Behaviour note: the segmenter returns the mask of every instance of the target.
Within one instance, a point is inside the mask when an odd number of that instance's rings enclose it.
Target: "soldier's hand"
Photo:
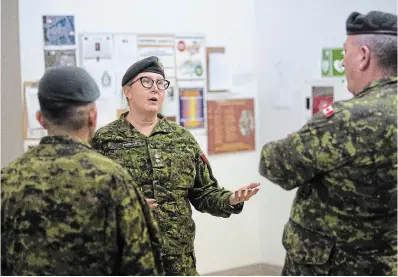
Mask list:
[[[147,204],[150,208],[152,210],[156,209],[159,205],[157,204],[155,199],[151,199],[145,198],[145,200]]]
[[[240,188],[232,194],[231,195],[229,199],[230,205],[235,205],[242,202],[247,201],[253,196],[260,190],[260,184],[258,183],[252,183],[248,186],[247,186]]]

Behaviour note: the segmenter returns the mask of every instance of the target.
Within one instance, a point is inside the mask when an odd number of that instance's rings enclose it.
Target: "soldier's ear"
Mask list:
[[[371,54],[370,50],[367,46],[363,45],[362,47],[361,45],[360,51],[361,57],[359,65],[360,70],[363,71],[367,69],[369,67],[371,58]]]
[[[88,124],[90,128],[96,128],[97,122],[97,109],[95,104],[93,104],[92,107],[89,108],[88,113]]]
[[[42,127],[46,129],[44,122],[43,117],[40,111],[37,111],[36,114],[36,118],[39,123]]]
[[[129,86],[126,86],[122,88],[124,94],[128,101],[129,100],[131,99],[131,90]]]

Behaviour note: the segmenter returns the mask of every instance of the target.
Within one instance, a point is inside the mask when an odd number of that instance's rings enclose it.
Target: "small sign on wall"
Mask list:
[[[323,77],[336,77],[343,76],[345,75],[345,71],[342,62],[344,58],[344,52],[343,48],[323,48],[322,51],[322,62],[321,66],[322,74]]]

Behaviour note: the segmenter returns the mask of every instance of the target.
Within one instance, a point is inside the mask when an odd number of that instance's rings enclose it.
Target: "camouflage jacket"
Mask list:
[[[259,168],[260,174],[287,190],[298,188],[292,208],[289,222],[286,224],[283,236],[283,243],[289,255],[298,263],[310,265],[321,265],[328,261],[335,245],[334,255],[337,263],[347,263],[346,273],[354,274],[356,266],[370,270],[384,269],[377,274],[396,272],[397,214],[397,78],[383,78],[370,84],[358,95],[347,101],[337,102],[317,114],[300,130],[284,139],[266,144],[262,149]],[[370,260],[363,258],[372,256]]]
[[[194,250],[195,225],[192,216],[191,203],[199,212],[206,212],[218,217],[228,217],[233,213],[240,213],[244,204],[239,204],[233,207],[229,205],[229,197],[231,192],[218,186],[216,179],[212,175],[211,167],[191,133],[183,127],[171,122],[159,115],[160,120],[148,137],[138,132],[125,118],[127,113],[123,113],[119,119],[98,130],[91,145],[101,153],[114,160],[129,170],[135,182],[141,189],[146,198],[154,198],[160,206],[154,210],[154,215],[158,222],[163,238],[163,254],[177,254],[188,253]]]
[[[1,171],[2,184],[1,189],[1,263],[3,275],[164,275],[160,254],[160,235],[149,210],[143,198],[134,186],[128,173],[118,164],[94,151],[89,144],[73,138],[52,136],[43,138],[38,146],[31,149]]]

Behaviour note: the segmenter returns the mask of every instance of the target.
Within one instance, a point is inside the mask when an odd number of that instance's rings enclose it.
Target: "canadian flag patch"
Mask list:
[[[209,162],[205,154],[203,152],[200,157],[201,157],[206,164],[209,164]]]
[[[332,106],[330,104],[326,106],[322,109],[322,110],[326,117],[329,117],[333,115],[334,114],[334,110]]]

